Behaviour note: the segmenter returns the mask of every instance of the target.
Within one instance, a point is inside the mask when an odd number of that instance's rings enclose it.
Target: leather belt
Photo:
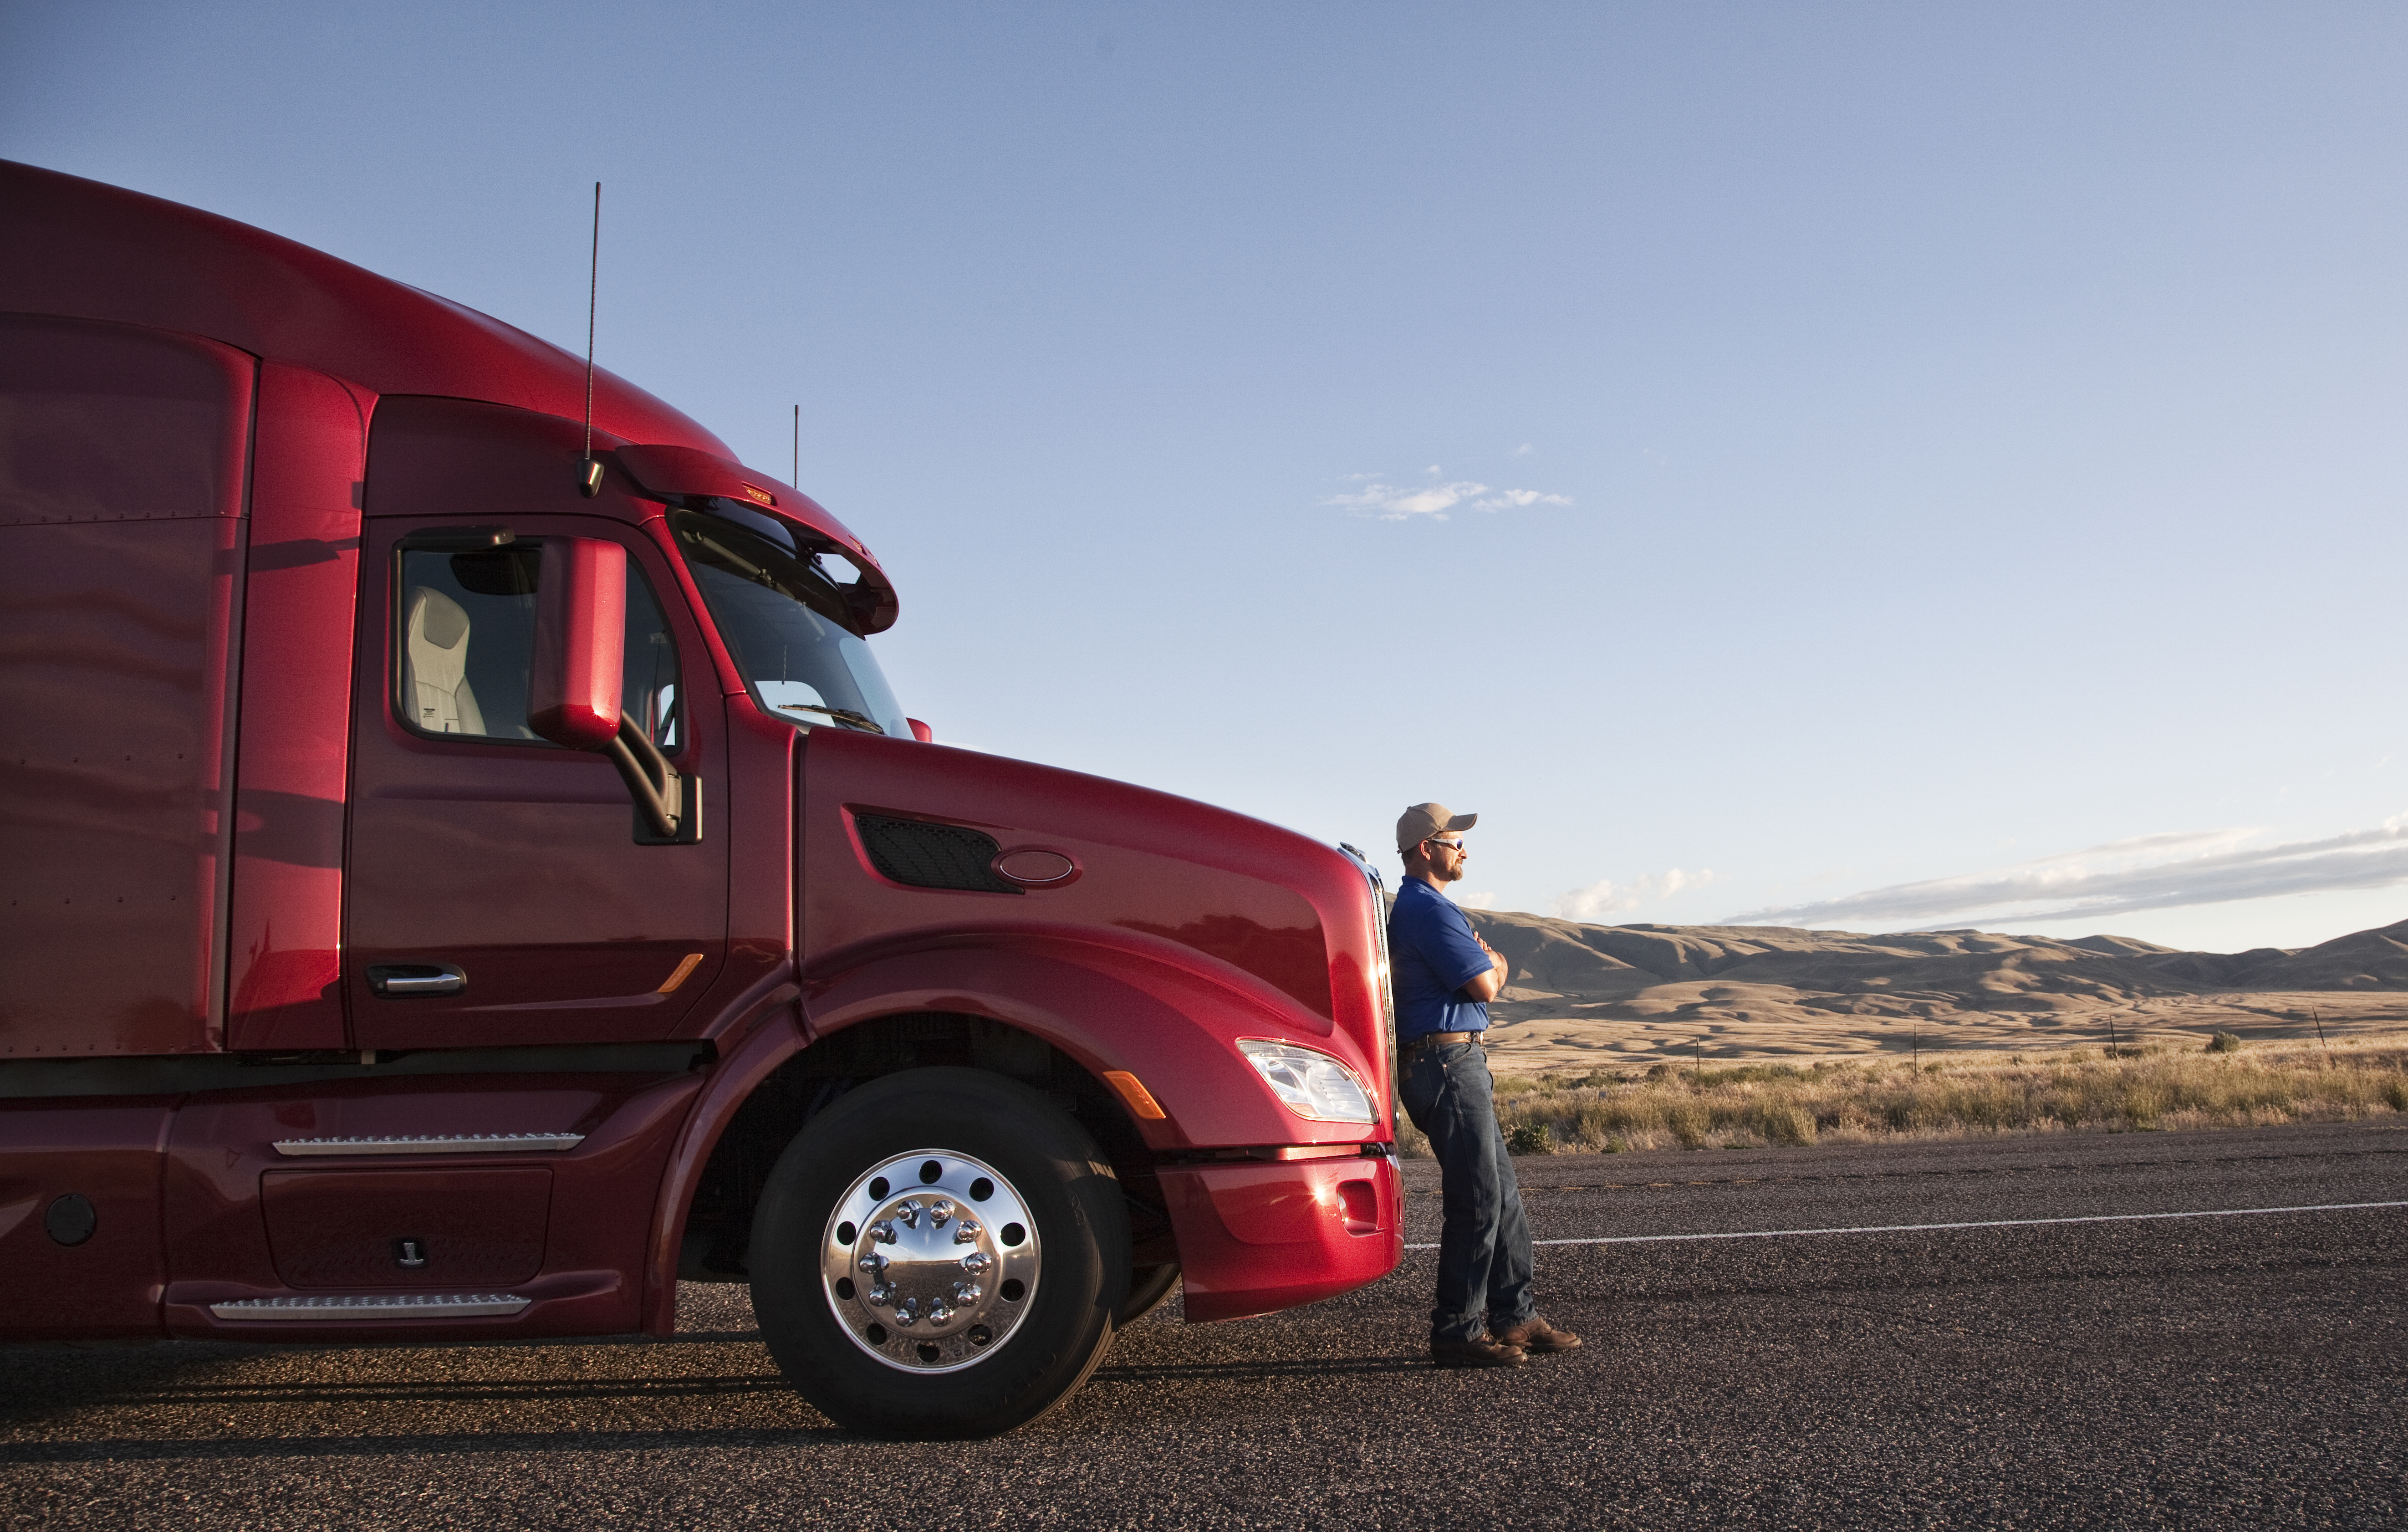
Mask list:
[[[1426,1046],[1450,1046],[1476,1040],[1482,1034],[1476,1031],[1430,1032],[1404,1041],[1400,1046],[1400,1052],[1406,1054],[1413,1053]]]

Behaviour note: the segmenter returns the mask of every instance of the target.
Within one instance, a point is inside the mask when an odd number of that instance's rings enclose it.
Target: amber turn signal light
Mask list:
[[[1168,1115],[1140,1081],[1128,1071],[1104,1071],[1102,1078],[1120,1096],[1135,1116],[1142,1120],[1164,1120]]]

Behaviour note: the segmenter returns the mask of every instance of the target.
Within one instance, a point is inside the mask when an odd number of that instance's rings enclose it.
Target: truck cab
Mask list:
[[[24,165],[0,165],[0,1280],[14,1296],[0,1339],[434,1343],[673,1330],[679,1281],[748,1282],[765,1339],[795,1385],[840,1425],[889,1436],[988,1435],[1031,1420],[1076,1389],[1123,1326],[1181,1287],[1190,1324],[1311,1303],[1384,1276],[1402,1256],[1383,912],[1376,875],[1350,852],[1190,799],[936,743],[887,687],[872,642],[902,611],[893,580],[857,535],[798,489],[743,465],[705,427],[611,375],[580,360],[488,317],[212,214]]]

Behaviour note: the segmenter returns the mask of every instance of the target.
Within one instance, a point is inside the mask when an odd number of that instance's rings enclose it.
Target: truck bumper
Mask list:
[[[1400,1178],[1394,1159],[1348,1156],[1277,1161],[1244,1161],[1163,1167],[1159,1174],[1179,1250],[1188,1323],[1231,1320],[1284,1310],[1343,1293],[1383,1277],[1399,1264],[1403,1251]]]

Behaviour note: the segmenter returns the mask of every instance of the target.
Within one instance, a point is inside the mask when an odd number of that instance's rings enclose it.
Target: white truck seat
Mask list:
[[[413,587],[409,597],[405,654],[405,694],[414,709],[413,723],[426,732],[483,735],[488,731],[466,673],[471,619],[457,602],[434,587]]]

